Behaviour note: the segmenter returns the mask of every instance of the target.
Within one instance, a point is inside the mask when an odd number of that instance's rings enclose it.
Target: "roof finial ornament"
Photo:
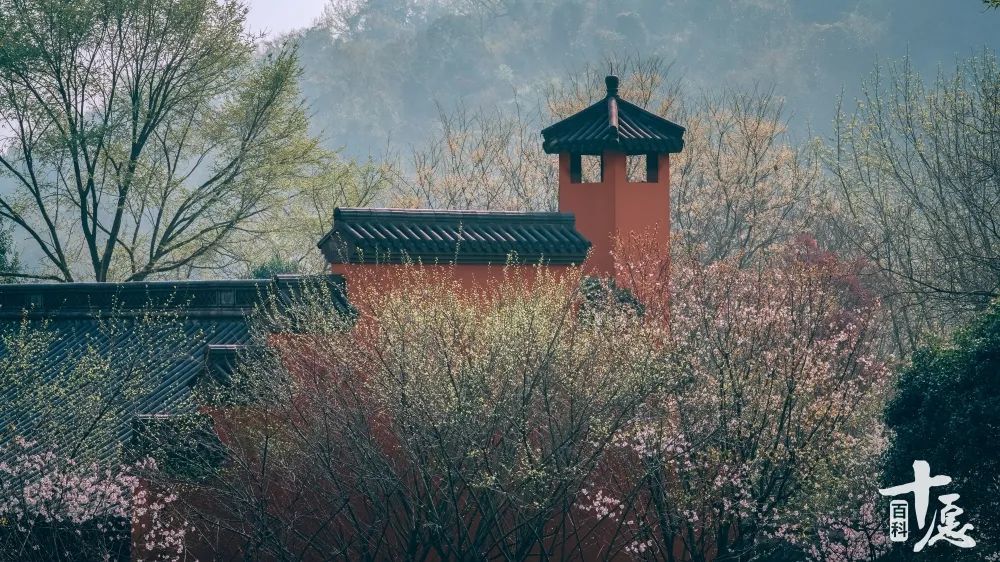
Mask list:
[[[618,96],[619,81],[619,77],[614,74],[609,74],[605,79],[607,90],[607,97]]]

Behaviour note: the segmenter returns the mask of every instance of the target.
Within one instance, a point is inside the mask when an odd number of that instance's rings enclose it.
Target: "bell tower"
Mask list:
[[[606,76],[607,95],[595,104],[543,130],[543,148],[546,153],[559,155],[558,211],[575,214],[577,230],[592,242],[592,250],[584,268],[591,274],[606,277],[614,276],[613,250],[617,240],[636,235],[653,237],[656,259],[668,258],[670,227],[670,155],[682,151],[684,128],[620,98],[618,94],[619,80],[615,75]]]

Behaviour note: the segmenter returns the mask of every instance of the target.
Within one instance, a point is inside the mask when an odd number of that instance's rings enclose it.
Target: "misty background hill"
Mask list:
[[[470,108],[514,110],[516,100],[521,111],[535,109],[547,85],[589,65],[598,65],[611,56],[662,57],[687,96],[709,93],[724,87],[772,87],[785,101],[794,133],[827,135],[842,89],[850,101],[877,61],[895,61],[909,54],[917,71],[926,76],[953,68],[956,60],[998,45],[1000,15],[975,1],[906,0],[834,1],[749,0],[718,2],[692,0],[333,0],[315,26],[282,37],[298,44],[304,71],[301,87],[312,111],[312,125],[330,147],[342,148],[346,157],[359,157],[421,143],[436,124],[439,106],[445,112],[460,103]]]
[[[987,10],[981,0],[879,0],[857,1],[784,0],[335,0],[287,1],[286,18],[249,18],[246,31],[259,34],[271,22],[282,29],[315,19],[311,26],[266,37],[259,54],[287,42],[296,44],[302,71],[297,85],[308,106],[308,126],[327,148],[341,151],[338,165],[305,181],[297,175],[290,185],[322,194],[323,205],[374,205],[435,206],[414,194],[413,172],[421,167],[415,153],[441,150],[441,113],[460,116],[459,123],[481,111],[490,116],[520,114],[516,122],[519,146],[535,149],[541,145],[540,129],[555,120],[544,106],[546,92],[559,90],[586,69],[596,85],[587,91],[599,97],[609,60],[662,60],[669,84],[678,86],[683,100],[721,94],[725,89],[772,92],[782,102],[791,137],[782,136],[779,143],[798,147],[812,135],[829,138],[841,91],[851,112],[862,83],[878,63],[897,61],[908,55],[914,71],[929,79],[939,69],[953,77],[956,63],[980,52],[997,50],[1000,10]],[[529,163],[522,152],[511,151],[512,161],[539,168],[530,183],[537,196],[517,208],[550,208],[553,203],[551,170],[543,169],[552,159],[542,153]],[[467,152],[457,159],[443,158],[429,176],[443,184],[461,184],[463,197],[488,192],[482,181],[447,167],[468,164]],[[19,229],[11,233],[13,248],[28,267],[45,262],[36,242]],[[287,244],[308,252],[330,221],[325,209],[316,221],[318,233]],[[303,230],[298,219],[268,224],[273,232]],[[0,196],[12,196],[17,183],[10,175],[0,175]],[[248,1],[249,14],[275,8],[265,0]],[[499,172],[492,176],[495,189],[516,184]],[[664,115],[685,125],[685,115],[671,107]],[[440,206],[478,207],[465,200],[442,202]],[[269,193],[282,189],[271,184]]]

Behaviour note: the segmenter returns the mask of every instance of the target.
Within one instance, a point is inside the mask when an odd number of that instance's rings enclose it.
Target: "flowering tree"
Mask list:
[[[642,404],[672,381],[662,348],[663,327],[645,323],[629,310],[597,306],[584,316],[576,311],[587,304],[579,290],[578,271],[561,278],[541,270],[537,281],[508,280],[493,289],[471,294],[422,269],[402,267],[395,274],[408,279],[400,289],[351,295],[362,314],[352,331],[318,298],[269,317],[259,341],[261,353],[247,356],[230,387],[244,401],[217,414],[217,423],[233,455],[220,478],[183,497],[205,538],[224,536],[216,545],[220,553],[281,558],[425,559],[504,558],[519,560],[540,556],[611,558],[625,548],[614,526],[601,527],[599,514],[579,510],[580,491],[596,472],[615,435],[636,417]]]
[[[185,527],[169,514],[168,507],[177,496],[154,492],[144,486],[141,475],[155,469],[155,463],[147,460],[135,464],[101,468],[95,463],[78,463],[51,450],[36,452],[36,444],[17,437],[11,445],[0,450],[0,457],[11,459],[0,463],[0,559],[27,561],[128,559],[133,552],[143,559],[162,560],[178,560],[182,552]],[[133,518],[137,523],[136,533],[133,537]]]
[[[419,268],[400,268],[395,274],[408,280],[390,290],[352,295],[361,315],[352,329],[318,296],[267,317],[255,352],[244,356],[215,420],[231,451],[230,463],[219,477],[182,496],[194,525],[221,553],[284,558],[339,555],[356,559],[569,556],[600,560],[623,556],[664,559],[730,560],[772,556],[778,551],[825,561],[864,559],[883,550],[884,540],[872,519],[877,459],[884,445],[880,415],[888,371],[878,359],[877,304],[857,286],[850,268],[804,242],[761,268],[742,268],[737,259],[706,266],[695,260],[676,266],[670,284],[636,266],[614,291],[583,291],[578,272],[559,278],[541,271],[533,282],[511,279],[483,292],[462,289]],[[626,287],[636,298],[620,299]]]
[[[118,441],[120,428],[128,425],[135,414],[150,413],[138,409],[136,404],[156,390],[164,382],[154,373],[160,373],[159,366],[185,359],[186,349],[194,349],[204,340],[200,330],[185,330],[182,318],[175,312],[141,310],[132,315],[111,310],[105,318],[90,320],[47,320],[28,317],[5,322],[0,333],[0,393],[4,398],[4,408],[0,413],[0,437],[5,442],[19,436],[30,436],[40,450],[58,450],[61,455],[78,462],[91,462],[109,454],[108,445]],[[177,403],[178,408],[191,404]]]
[[[671,223],[677,240],[673,245],[674,253],[696,255],[705,263],[728,258],[737,259],[742,266],[764,259],[803,232],[824,233],[830,216],[830,203],[820,187],[820,168],[809,145],[796,143],[788,131],[787,115],[779,98],[770,90],[726,90],[716,95],[698,99],[674,118],[686,127],[685,150],[671,158]]]
[[[619,278],[630,281],[638,294],[670,299],[658,308],[669,309],[671,364],[682,383],[650,405],[644,415],[618,437],[622,447],[633,454],[630,480],[597,493],[619,499],[630,498],[636,513],[625,521],[635,536],[631,551],[663,559],[744,560],[775,555],[775,549],[802,549],[798,556],[827,560],[870,559],[884,548],[885,540],[873,527],[871,502],[877,487],[877,459],[885,444],[880,416],[889,372],[879,359],[876,303],[860,289],[851,269],[803,240],[763,267],[741,268],[738,257],[705,266],[694,260],[674,264],[669,292],[654,290],[663,280],[655,274],[662,269],[638,259],[627,261]]]
[[[31,316],[5,321],[0,332],[0,396],[4,397],[0,417],[0,560],[82,560],[128,557],[131,551],[144,558],[178,558],[185,527],[175,522],[168,507],[173,500],[169,493],[147,488],[142,481],[156,471],[156,463],[125,461],[122,433],[137,414],[150,413],[144,403],[163,384],[161,366],[186,359],[188,351],[202,345],[203,333],[186,328],[179,313],[152,309],[120,310],[115,306],[104,318],[87,319],[71,318],[38,319]],[[182,396],[174,405],[182,409],[186,404]]]

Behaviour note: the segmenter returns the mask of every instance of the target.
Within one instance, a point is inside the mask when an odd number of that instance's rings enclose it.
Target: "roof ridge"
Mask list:
[[[621,98],[617,98],[619,106],[624,106],[631,111],[637,111],[663,122],[662,123],[677,129],[682,132],[686,131],[687,128],[661,116],[656,113],[629,101]]]
[[[334,211],[334,221],[338,218],[350,220],[369,217],[411,219],[425,220],[444,219],[471,219],[491,222],[496,219],[507,221],[520,219],[525,222],[543,221],[548,222],[574,222],[575,218],[572,213],[535,211],[526,212],[518,211],[494,210],[436,209],[419,208],[415,209],[344,207],[337,207]]]

